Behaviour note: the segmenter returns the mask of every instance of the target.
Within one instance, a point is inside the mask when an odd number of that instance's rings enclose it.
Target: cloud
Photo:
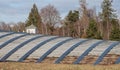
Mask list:
[[[13,22],[24,21],[22,22],[26,21],[26,20],[31,9],[33,4],[36,3],[39,11],[40,11],[40,9],[49,4],[51,4],[55,6],[60,13],[61,17],[62,17],[66,16],[69,11],[71,10],[75,10],[79,8],[79,0],[0,0],[0,21],[11,22]],[[96,9],[99,10],[100,10],[101,3],[100,5],[100,3],[104,0],[87,0],[88,7],[91,8],[95,6],[96,6]],[[120,14],[120,7],[119,9],[120,5],[120,0],[114,0],[114,5],[113,5],[116,10],[117,10],[117,14],[119,12]]]
[[[0,21],[11,22],[25,21],[27,16],[29,13],[31,6],[33,3],[31,2],[28,1],[30,0],[25,0],[23,3],[23,0],[6,0],[8,1],[4,0],[0,0]]]

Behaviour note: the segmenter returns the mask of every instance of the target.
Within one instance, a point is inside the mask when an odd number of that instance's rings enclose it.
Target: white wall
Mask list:
[[[36,33],[36,29],[26,29],[27,34],[28,33],[35,34]]]

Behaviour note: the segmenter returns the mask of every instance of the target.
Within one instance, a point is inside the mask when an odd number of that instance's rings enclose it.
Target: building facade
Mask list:
[[[27,27],[26,28],[26,32],[32,34],[36,34],[37,29],[33,24]]]

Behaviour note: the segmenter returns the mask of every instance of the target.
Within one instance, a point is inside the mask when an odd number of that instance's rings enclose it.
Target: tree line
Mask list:
[[[97,39],[112,40],[116,40],[120,41],[120,23],[118,18],[115,12],[116,12],[113,8],[112,6],[113,0],[103,0],[102,4],[101,2],[101,8],[102,10],[98,15],[95,9],[96,8],[88,8],[87,5],[86,0],[79,0],[79,4],[80,4],[79,10],[70,10],[66,17],[65,18],[61,20],[60,14],[56,7],[50,4],[44,7],[39,11],[35,3],[33,6],[29,14],[28,18],[25,23],[20,22],[20,23],[15,25],[11,27],[10,27],[6,25],[6,26],[9,30],[16,31],[25,31],[25,27],[26,27],[32,24],[36,26],[38,29],[38,33],[42,34],[51,35],[68,36],[79,38],[92,38]],[[2,27],[1,25],[0,28],[4,28],[2,23]]]

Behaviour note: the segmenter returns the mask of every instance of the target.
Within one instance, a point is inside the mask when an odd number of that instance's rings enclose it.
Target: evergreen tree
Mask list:
[[[41,18],[38,11],[36,4],[34,4],[32,10],[31,8],[31,13],[30,11],[28,19],[26,23],[26,27],[31,25],[32,24],[36,26],[40,34],[41,28]]]
[[[120,27],[117,19],[113,19],[112,22],[112,28],[110,38],[112,40],[116,40],[120,41],[120,28],[118,27]]]
[[[71,10],[69,13],[67,17],[67,18],[71,24],[75,23],[78,19],[79,21],[79,12],[75,10],[72,12]]]
[[[69,32],[70,36],[74,37],[78,34],[77,33],[75,29],[75,21],[76,23],[79,19],[79,12],[75,10],[74,11],[70,11],[67,16],[67,22],[68,20],[67,27],[69,28]]]
[[[120,32],[119,28],[114,27],[111,32],[110,39],[113,40],[120,41]]]
[[[110,24],[111,26],[111,20],[114,18],[115,14],[113,13],[114,11],[112,7],[112,2],[114,1],[110,0],[104,0],[102,4],[102,11],[101,15],[102,17],[103,31],[103,39],[104,39],[108,40],[109,38],[111,28]]]
[[[97,24],[94,19],[91,19],[89,25],[88,29],[87,30],[87,38],[94,38],[101,39],[101,35],[99,31],[98,32]]]

